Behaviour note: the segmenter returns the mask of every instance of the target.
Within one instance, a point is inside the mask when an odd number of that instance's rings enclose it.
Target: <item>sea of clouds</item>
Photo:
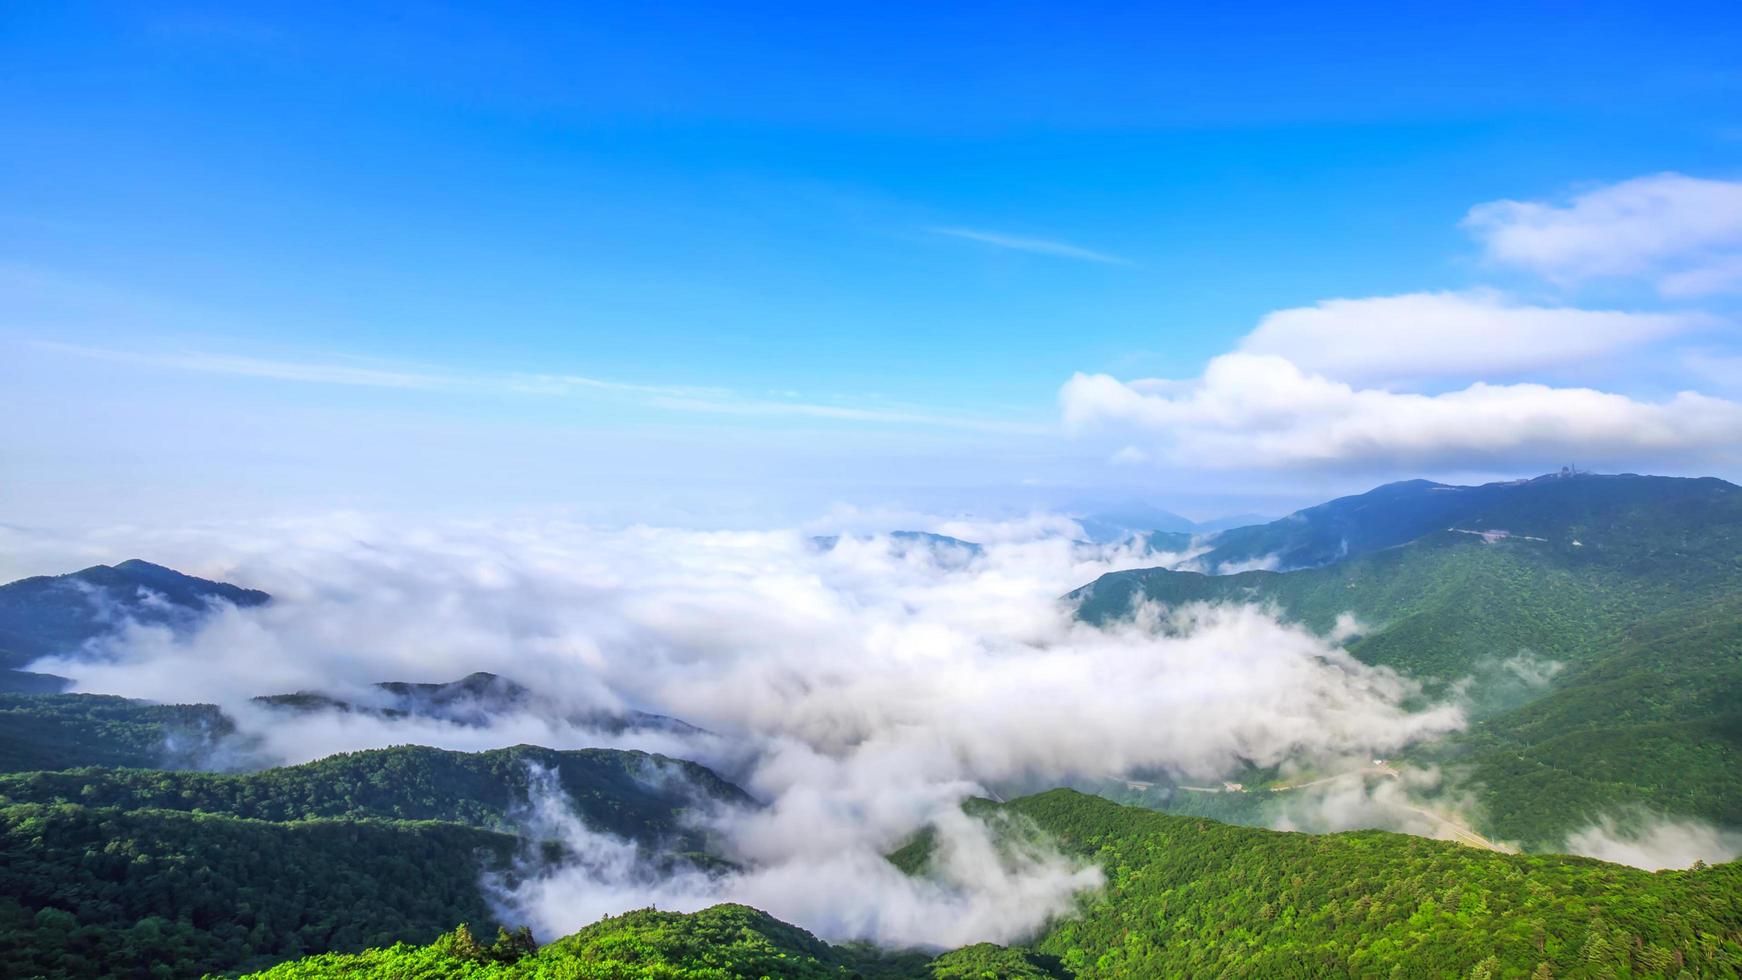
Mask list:
[[[185,529],[113,529],[68,542],[9,532],[12,561],[78,563],[136,555],[274,594],[268,606],[220,609],[195,632],[132,626],[93,656],[34,665],[75,679],[80,690],[223,705],[272,761],[301,762],[338,751],[410,743],[471,750],[521,743],[639,748],[707,763],[767,805],[710,817],[735,873],[653,873],[634,845],[591,832],[553,799],[531,800],[532,827],[569,842],[574,862],[528,874],[498,899],[548,937],[633,906],[689,908],[741,900],[832,938],[941,946],[1021,938],[1099,882],[1099,873],[1040,847],[1000,847],[958,804],[1002,785],[1047,785],[1161,771],[1185,782],[1215,781],[1243,764],[1338,767],[1462,728],[1466,716],[1457,699],[1431,703],[1411,680],[1353,659],[1333,636],[1315,635],[1255,606],[1144,608],[1103,629],[1079,622],[1065,593],[1111,571],[1183,561],[1133,544],[1087,545],[1069,520],[1048,516],[993,523],[930,521],[927,529],[982,544],[981,550],[863,533],[820,544],[812,529],[714,532],[643,526],[608,528],[553,520],[415,525],[351,515],[314,521]],[[308,689],[357,698],[378,680],[447,682],[484,669],[531,687],[538,703],[480,726],[352,713],[268,711],[250,697]],[[602,731],[575,718],[632,709],[672,715],[706,731]],[[927,825],[939,835],[932,875],[908,878],[882,858]],[[1382,823],[1375,810],[1338,800],[1355,825]]]

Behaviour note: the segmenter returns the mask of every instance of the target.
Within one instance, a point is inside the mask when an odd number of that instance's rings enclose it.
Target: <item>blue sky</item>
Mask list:
[[[1731,212],[1742,159],[1742,15],[1733,4],[1275,5],[1183,12],[1154,5],[472,5],[69,3],[0,12],[0,105],[9,149],[0,159],[0,406],[8,412],[0,521],[149,520],[161,515],[343,507],[463,510],[563,505],[616,518],[743,521],[811,515],[837,504],[896,509],[1078,508],[1137,498],[1197,516],[1288,507],[1397,476],[1475,477],[1534,472],[1573,457],[1603,467],[1740,475],[1733,451],[1742,220]],[[1273,312],[1402,295],[1428,300],[1341,308],[1263,344],[1245,339]],[[1267,391],[1309,417],[1280,425],[1246,396]],[[1312,379],[1353,387],[1348,400],[1320,410]],[[1254,360],[1212,361],[1242,349],[1301,368],[1284,378]],[[1608,312],[1633,319],[1540,318],[1540,310]]]

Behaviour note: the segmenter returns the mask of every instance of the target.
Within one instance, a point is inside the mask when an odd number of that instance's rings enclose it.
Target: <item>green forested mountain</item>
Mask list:
[[[495,954],[451,939],[432,948],[414,947],[459,921],[471,922],[487,940],[495,927],[477,889],[482,871],[502,864],[518,845],[512,836],[450,823],[325,818],[277,822],[181,811],[28,803],[0,807],[0,970],[12,976],[182,976],[293,957],[303,951],[379,949],[356,956],[325,956],[277,967],[270,976],[910,977],[1442,975],[1446,976],[1725,975],[1742,967],[1742,865],[1653,874],[1576,857],[1506,855],[1379,831],[1314,836],[1240,827],[1124,806],[1064,789],[1000,805],[979,801],[969,809],[1001,832],[1039,838],[1105,868],[1108,888],[1084,897],[1078,914],[1044,930],[1031,951],[978,946],[935,958],[830,946],[750,910],[727,906],[694,916],[646,911],[603,922],[529,956]],[[330,792],[350,795],[348,802],[269,810],[284,817],[336,811],[354,816],[406,805],[449,753],[392,750],[350,755],[274,779],[145,773],[85,774],[107,802],[258,807]],[[24,774],[5,781],[47,798],[78,785],[82,774]],[[896,858],[911,873],[924,873],[928,854],[923,839]]]
[[[1000,805],[978,800],[969,809],[1001,832],[1041,836],[1107,872],[1107,889],[1083,896],[1077,915],[1052,923],[1028,950],[978,946],[937,957],[867,956],[858,949],[826,946],[801,931],[739,906],[720,906],[692,915],[644,911],[602,921],[529,956],[494,957],[475,942],[397,948],[283,964],[263,975],[280,980],[309,977],[569,977],[586,978],[923,977],[1420,976],[1424,977],[1729,976],[1742,968],[1742,864],[1655,874],[1581,858],[1509,855],[1376,831],[1317,836],[1244,828],[1124,806],[1066,789]],[[923,874],[924,854],[908,856]]]
[[[103,695],[67,694],[0,694],[0,772],[64,769],[85,766],[168,768],[225,766],[241,760],[237,753],[245,754],[248,746],[237,739],[234,723],[213,704],[169,705]]]
[[[1550,849],[1598,814],[1635,805],[1742,825],[1742,527],[1742,490],[1721,481],[1579,475],[1469,489],[1479,505],[1449,515],[1443,502],[1462,494],[1409,483],[1327,505],[1337,519],[1310,518],[1306,526],[1347,530],[1366,517],[1383,530],[1401,527],[1429,501],[1433,519],[1470,525],[1432,530],[1409,542],[1290,572],[1252,571],[1222,576],[1158,569],[1115,573],[1077,591],[1081,617],[1099,623],[1127,614],[1138,596],[1167,606],[1199,601],[1266,603],[1314,630],[1330,632],[1347,613],[1362,632],[1348,644],[1355,656],[1427,680],[1430,696],[1446,696],[1456,681],[1476,720],[1470,731],[1417,754],[1457,765],[1483,804],[1485,829],[1502,838]],[[1401,518],[1387,508],[1400,497]]]
[[[1106,891],[1083,899],[1080,915],[1056,924],[1034,944],[1085,977],[1215,976],[1512,976],[1729,975],[1742,968],[1742,864],[1657,874],[1581,858],[1503,854],[1381,831],[1310,835],[1237,827],[1130,807],[1067,790],[1056,790],[1000,806],[982,804],[981,812],[1026,819],[1066,851],[1100,863],[1109,877]]]
[[[403,940],[427,941],[459,919],[482,923],[491,915],[478,886],[484,869],[503,866],[517,844],[512,836],[452,824],[317,820],[281,823],[158,810],[129,811],[68,805],[0,806],[0,975],[11,977],[193,977],[330,949],[356,949]]]
[[[279,822],[314,819],[436,820],[491,829],[513,828],[512,810],[527,801],[536,772],[549,772],[590,827],[646,842],[677,841],[687,850],[699,850],[703,843],[680,820],[685,811],[721,804],[742,806],[754,803],[744,791],[697,764],[636,751],[596,749],[565,751],[525,745],[470,754],[412,745],[342,754],[301,765],[233,775],[203,772],[92,768],[0,775],[0,803],[74,803],[88,806],[189,811]]]
[[[694,914],[632,911],[535,950],[494,923],[480,887],[487,870],[513,874],[509,859],[561,860],[561,849],[516,838],[518,807],[547,784],[564,790],[588,826],[642,842],[657,860],[708,863],[709,844],[684,816],[711,805],[755,805],[742,791],[699,765],[640,753],[513,748],[467,754],[413,746],[343,754],[304,765],[236,774],[163,768],[211,768],[248,751],[213,705],[161,705],[88,695],[0,696],[0,975],[175,976],[270,967],[269,977],[881,977],[1432,976],[1463,977],[1730,976],[1742,971],[1742,864],[1654,874],[1575,857],[1504,854],[1376,831],[1310,836],[1219,824],[1200,814],[1262,823],[1269,793],[1194,794],[1198,815],[1158,813],[1064,790],[969,808],[1001,833],[1039,839],[1106,870],[1108,884],[1020,949],[980,945],[939,955],[832,945],[747,907],[721,906]],[[1719,481],[1574,475],[1473,488],[1404,483],[1214,538],[1205,567],[1265,559],[1299,570],[1215,575],[1152,569],[1109,575],[1073,594],[1085,619],[1102,623],[1128,614],[1134,602],[1264,602],[1315,631],[1347,633],[1354,655],[1422,679],[1427,697],[1461,697],[1473,710],[1470,730],[1413,751],[1408,761],[1438,764],[1479,798],[1484,832],[1547,850],[1599,815],[1638,808],[1742,825],[1742,490]],[[524,709],[532,691],[482,673],[451,684],[383,684],[354,703],[311,691],[266,700],[286,710],[362,711],[484,725],[493,712]],[[891,858],[908,873],[925,874],[932,839],[923,833]],[[1154,536],[1150,546],[1175,551],[1186,538]]]
[[[1628,816],[1634,808],[1702,818],[1724,826],[1742,826],[1742,592],[1690,610],[1676,609],[1650,616],[1599,645],[1595,655],[1557,675],[1546,694],[1518,708],[1478,721],[1468,732],[1421,751],[1423,759],[1467,768],[1493,834],[1547,850],[1558,847],[1566,830],[1589,822],[1600,814]]]
[[[309,952],[428,940],[457,921],[488,922],[480,881],[486,869],[500,869],[517,846],[513,809],[529,800],[536,772],[549,772],[589,827],[643,842],[655,858],[704,860],[705,839],[681,820],[685,812],[718,804],[751,805],[744,792],[700,765],[638,752],[607,750],[557,751],[528,746],[471,754],[411,746],[338,755],[305,765],[241,775],[97,768],[0,776],[0,895],[0,976],[135,976],[191,976],[269,962]]]
[[[690,914],[642,910],[608,918],[532,953],[517,947],[506,934],[489,944],[465,926],[427,946],[399,945],[358,954],[319,956],[280,965],[255,976],[265,980],[294,980],[342,976],[362,980],[400,980],[404,978],[564,978],[570,980],[852,980],[1053,980],[1070,976],[1049,956],[984,943],[932,958],[922,953],[881,953],[862,946],[833,946],[755,909],[739,905],[719,905]]]
[[[1299,511],[1273,522],[1228,530],[1216,536],[1200,561],[1205,569],[1266,559],[1281,569],[1312,567],[1410,542],[1430,533],[1455,528],[1473,531],[1502,530],[1567,545],[1576,539],[1586,548],[1603,548],[1617,555],[1669,556],[1681,553],[1722,553],[1724,544],[1737,542],[1734,535],[1742,508],[1742,488],[1715,478],[1690,479],[1650,476],[1566,473],[1478,486],[1453,486],[1418,480],[1396,483]],[[1712,527],[1729,529],[1715,540],[1703,533]]]

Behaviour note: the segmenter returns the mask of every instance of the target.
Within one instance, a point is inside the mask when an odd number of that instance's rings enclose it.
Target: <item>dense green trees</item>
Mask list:
[[[1231,826],[1125,806],[1066,789],[1001,804],[973,800],[967,808],[1000,832],[1048,839],[1065,853],[1100,865],[1108,875],[1106,889],[1082,896],[1077,911],[1047,926],[1031,950],[979,945],[931,957],[829,945],[802,931],[742,906],[720,906],[691,915],[645,910],[607,919],[525,956],[510,939],[491,944],[455,935],[432,947],[397,946],[356,955],[317,956],[266,971],[273,980],[322,977],[528,977],[615,978],[890,977],[985,978],[1229,976],[1533,977],[1731,976],[1742,970],[1742,864],[1655,874],[1581,858],[1503,854],[1375,831],[1316,836]],[[930,840],[923,834],[898,856],[913,873],[924,873]]]
[[[246,751],[246,746],[234,740],[234,723],[214,705],[165,705],[111,696],[75,694],[0,694],[0,772],[65,769],[79,766],[200,767],[224,763],[228,754]]]
[[[1657,874],[1581,858],[1504,854],[1378,831],[1313,836],[1237,827],[1123,806],[1070,790],[1055,790],[994,809],[1026,818],[1068,852],[1099,863],[1109,875],[1107,889],[1083,900],[1080,916],[1056,923],[1035,945],[1084,977],[1212,976],[1469,976],[1487,969],[1486,975],[1528,977],[1546,963],[1553,976],[1728,976],[1742,969],[1742,864]]]
[[[644,910],[613,917],[536,949],[529,934],[498,927],[479,887],[483,874],[529,852],[513,832],[516,808],[550,775],[592,827],[642,841],[671,861],[709,847],[685,817],[699,808],[755,803],[702,766],[636,752],[560,752],[526,746],[469,755],[413,746],[345,754],[299,766],[236,775],[99,766],[212,766],[215,752],[246,749],[213,706],[156,706],[112,697],[0,695],[0,772],[0,789],[0,975],[166,977],[263,968],[276,980],[319,977],[807,978],[1012,978],[1210,976],[1678,977],[1742,974],[1742,864],[1654,874],[1577,858],[1506,855],[1375,831],[1310,837],[1218,824],[1203,815],[1258,822],[1267,794],[1184,795],[1198,816],[1166,815],[1060,789],[1006,804],[972,801],[968,811],[1104,869],[1108,882],[1022,949],[980,945],[936,955],[830,944],[750,908],[724,905],[690,915]],[[1371,627],[1353,652],[1428,679],[1436,696],[1459,680],[1478,710],[1471,730],[1415,755],[1473,775],[1494,833],[1547,848],[1597,813],[1631,803],[1742,824],[1742,493],[1724,483],[1619,479],[1540,481],[1472,496],[1415,484],[1330,505],[1318,517],[1241,532],[1227,548],[1273,548],[1333,563],[1302,571],[1214,577],[1152,570],[1107,577],[1079,593],[1085,619],[1121,616],[1138,594],[1163,602],[1264,600],[1316,630],[1351,611]],[[1499,663],[1521,651],[1565,665],[1549,687],[1526,688]],[[469,711],[497,680],[479,675],[453,685],[388,687],[438,701],[457,691]],[[910,874],[925,874],[934,838],[922,832],[890,858]],[[1515,532],[1493,541],[1447,528],[1467,525]]]
[[[883,953],[857,946],[834,946],[757,910],[739,905],[720,905],[691,914],[641,910],[609,918],[529,954],[508,936],[486,947],[465,926],[427,946],[399,945],[358,954],[317,956],[279,966],[256,975],[261,980],[309,980],[339,976],[361,980],[549,978],[553,980],[831,980],[1050,980],[1066,976],[1049,956],[982,943],[933,958],[923,953]]]
[[[477,884],[484,869],[503,866],[517,844],[513,837],[472,828],[436,823],[313,820],[287,824],[156,810],[125,811],[68,805],[14,805],[0,811],[0,975],[20,977],[190,977],[332,949],[357,949],[402,940],[427,941],[459,919],[488,923],[490,914]]]
[[[479,881],[487,870],[501,870],[521,842],[511,834],[514,810],[534,793],[535,773],[548,773],[589,826],[644,842],[670,860],[705,849],[707,842],[683,820],[687,812],[720,804],[754,805],[742,791],[701,766],[645,753],[610,750],[557,751],[528,746],[471,754],[411,746],[339,755],[305,765],[239,775],[97,768],[0,776],[0,913],[0,976],[184,976],[257,965],[312,952],[427,941],[457,921],[490,923]]]
[[[525,745],[477,753],[462,753],[417,746],[344,753],[306,764],[243,774],[96,768],[0,775],[0,801],[18,803],[70,802],[99,807],[150,808],[203,812],[274,821],[320,818],[439,820],[493,829],[511,829],[511,809],[528,801],[534,771],[550,772],[590,827],[646,842],[678,842],[684,850],[700,850],[705,842],[682,822],[684,812],[717,804],[752,805],[750,798],[739,788],[697,764],[636,751],[602,750],[557,751]]]
[[[1468,732],[1412,753],[1418,761],[1447,764],[1480,799],[1484,833],[1542,850],[1561,848],[1567,835],[1601,814],[1646,809],[1742,825],[1742,490],[1717,481],[1579,477],[1516,486],[1517,500],[1504,487],[1456,514],[1435,517],[1512,530],[1513,536],[1491,541],[1443,526],[1411,541],[1306,570],[1216,576],[1154,569],[1111,574],[1076,592],[1082,617],[1101,623],[1127,614],[1138,596],[1169,606],[1192,602],[1261,602],[1314,630],[1327,631],[1347,612],[1369,627],[1348,648],[1363,661],[1394,667],[1427,682],[1430,696],[1448,696],[1455,684],[1476,718]],[[1324,527],[1342,530],[1366,520],[1387,528],[1386,500],[1365,497]],[[1226,802],[1180,794],[1166,804],[1232,819],[1266,819],[1261,805],[1250,815]],[[1504,662],[1524,653],[1526,667],[1559,664],[1548,685],[1528,685]],[[1405,494],[1405,504],[1440,507],[1463,491]],[[1280,541],[1307,532],[1281,521],[1271,532]]]

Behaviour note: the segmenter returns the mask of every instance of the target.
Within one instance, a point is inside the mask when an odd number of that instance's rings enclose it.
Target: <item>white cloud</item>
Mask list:
[[[1076,893],[1101,886],[1105,877],[1099,867],[1067,859],[1042,842],[1026,845],[1017,837],[995,841],[986,826],[964,814],[951,792],[923,794],[935,808],[927,819],[937,833],[928,874],[909,876],[863,843],[863,832],[849,826],[857,815],[833,808],[828,795],[791,794],[765,810],[716,813],[710,823],[717,839],[741,846],[731,856],[739,867],[721,874],[681,866],[654,870],[637,844],[588,828],[552,780],[538,781],[522,833],[533,840],[562,842],[570,858],[556,867],[536,855],[523,859],[511,884],[504,875],[485,880],[506,921],[530,922],[539,936],[561,936],[604,915],[647,905],[688,912],[723,902],[745,903],[829,937],[870,939],[891,947],[935,946],[954,947],[981,941],[1013,942],[1026,938],[1055,916],[1066,914]]]
[[[1668,868],[1687,868],[1698,860],[1713,865],[1731,861],[1742,855],[1742,832],[1721,828],[1699,820],[1643,817],[1636,814],[1620,821],[1606,817],[1569,836],[1566,843],[1567,852],[1655,871]]]
[[[1688,296],[1742,289],[1742,181],[1702,179],[1668,171],[1587,190],[1563,204],[1503,199],[1473,207],[1462,222],[1481,242],[1491,260],[1524,268],[1564,285],[1598,278],[1645,277],[1666,294]]]
[[[1154,562],[1136,546],[1081,547],[1071,520],[1037,515],[1008,525],[932,522],[933,528],[983,542],[984,552],[968,563],[884,537],[847,537],[825,550],[797,531],[701,532],[645,527],[609,530],[550,521],[412,526],[359,518],[202,529],[120,528],[78,543],[79,562],[97,542],[115,554],[142,554],[269,590],[277,600],[258,609],[227,609],[190,637],[136,630],[99,661],[47,664],[90,690],[223,703],[285,759],[406,741],[465,749],[527,741],[565,748],[602,743],[600,734],[533,715],[501,718],[490,728],[321,714],[268,721],[243,706],[250,695],[307,688],[345,690],[377,679],[449,680],[481,668],[519,679],[574,708],[629,706],[679,717],[719,734],[709,739],[664,734],[648,747],[718,766],[770,806],[717,827],[741,872],[686,892],[624,871],[633,861],[601,845],[591,868],[536,883],[520,897],[551,934],[569,931],[605,910],[730,897],[753,902],[831,937],[945,944],[1006,938],[1059,907],[1094,876],[1041,855],[1008,862],[951,815],[962,798],[998,784],[1060,785],[1071,777],[1116,778],[1138,768],[1214,780],[1242,763],[1320,765],[1395,749],[1463,726],[1457,704],[1416,705],[1422,689],[1391,671],[1362,664],[1333,643],[1251,606],[1144,609],[1135,620],[1101,629],[1080,622],[1059,595],[1106,572]],[[921,826],[945,821],[944,877],[915,883],[893,872],[880,857]]]
[[[934,234],[954,237],[1009,250],[1109,264],[1128,265],[1133,264],[1129,259],[1057,241],[961,227],[935,227],[927,230]]]
[[[1659,364],[1673,368],[1677,357],[1662,342],[1722,323],[1703,312],[1597,310],[1526,303],[1491,288],[1352,298],[1271,312],[1230,353],[1211,359],[1198,379],[1119,379],[1103,374],[1076,374],[1059,392],[1064,418],[1070,430],[1109,429],[1126,446],[1141,432],[1150,438],[1135,451],[1155,450],[1173,463],[1214,468],[1308,467],[1507,467],[1570,459],[1595,465],[1735,462],[1742,442],[1742,403],[1687,390],[1652,401],[1586,387],[1504,382],[1541,372],[1567,372],[1624,354],[1646,357],[1656,344]],[[1563,206],[1502,200],[1473,208],[1463,224],[1481,236],[1493,257],[1568,282],[1599,276],[1648,275],[1667,293],[1708,293],[1742,280],[1742,184],[1663,174],[1591,190]],[[1683,369],[1712,383],[1734,357],[1721,347],[1680,355]]]
[[[1122,381],[1107,375],[1076,374],[1059,394],[1067,425],[1076,430],[1104,427],[1148,433],[1174,460],[1209,467],[1273,467],[1360,464],[1424,465],[1521,462],[1574,458],[1592,462],[1726,456],[1742,443],[1742,404],[1686,391],[1656,403],[1586,388],[1557,388],[1536,384],[1493,385],[1482,383],[1440,394],[1405,393],[1357,387],[1305,371],[1282,357],[1235,353],[1211,359],[1202,377],[1188,382]]]
[[[193,351],[124,351],[38,341],[37,347],[85,358],[187,371],[306,383],[406,389],[424,389],[451,386],[453,379],[413,369],[358,366],[354,364],[291,361]]]
[[[1523,305],[1496,291],[1483,289],[1460,292],[1425,292],[1373,298],[1325,300],[1313,306],[1270,312],[1238,346],[1243,353],[1284,357],[1303,370],[1350,382],[1476,376],[1559,367],[1610,354],[1707,325],[1710,318],[1687,313],[1644,313]]]

